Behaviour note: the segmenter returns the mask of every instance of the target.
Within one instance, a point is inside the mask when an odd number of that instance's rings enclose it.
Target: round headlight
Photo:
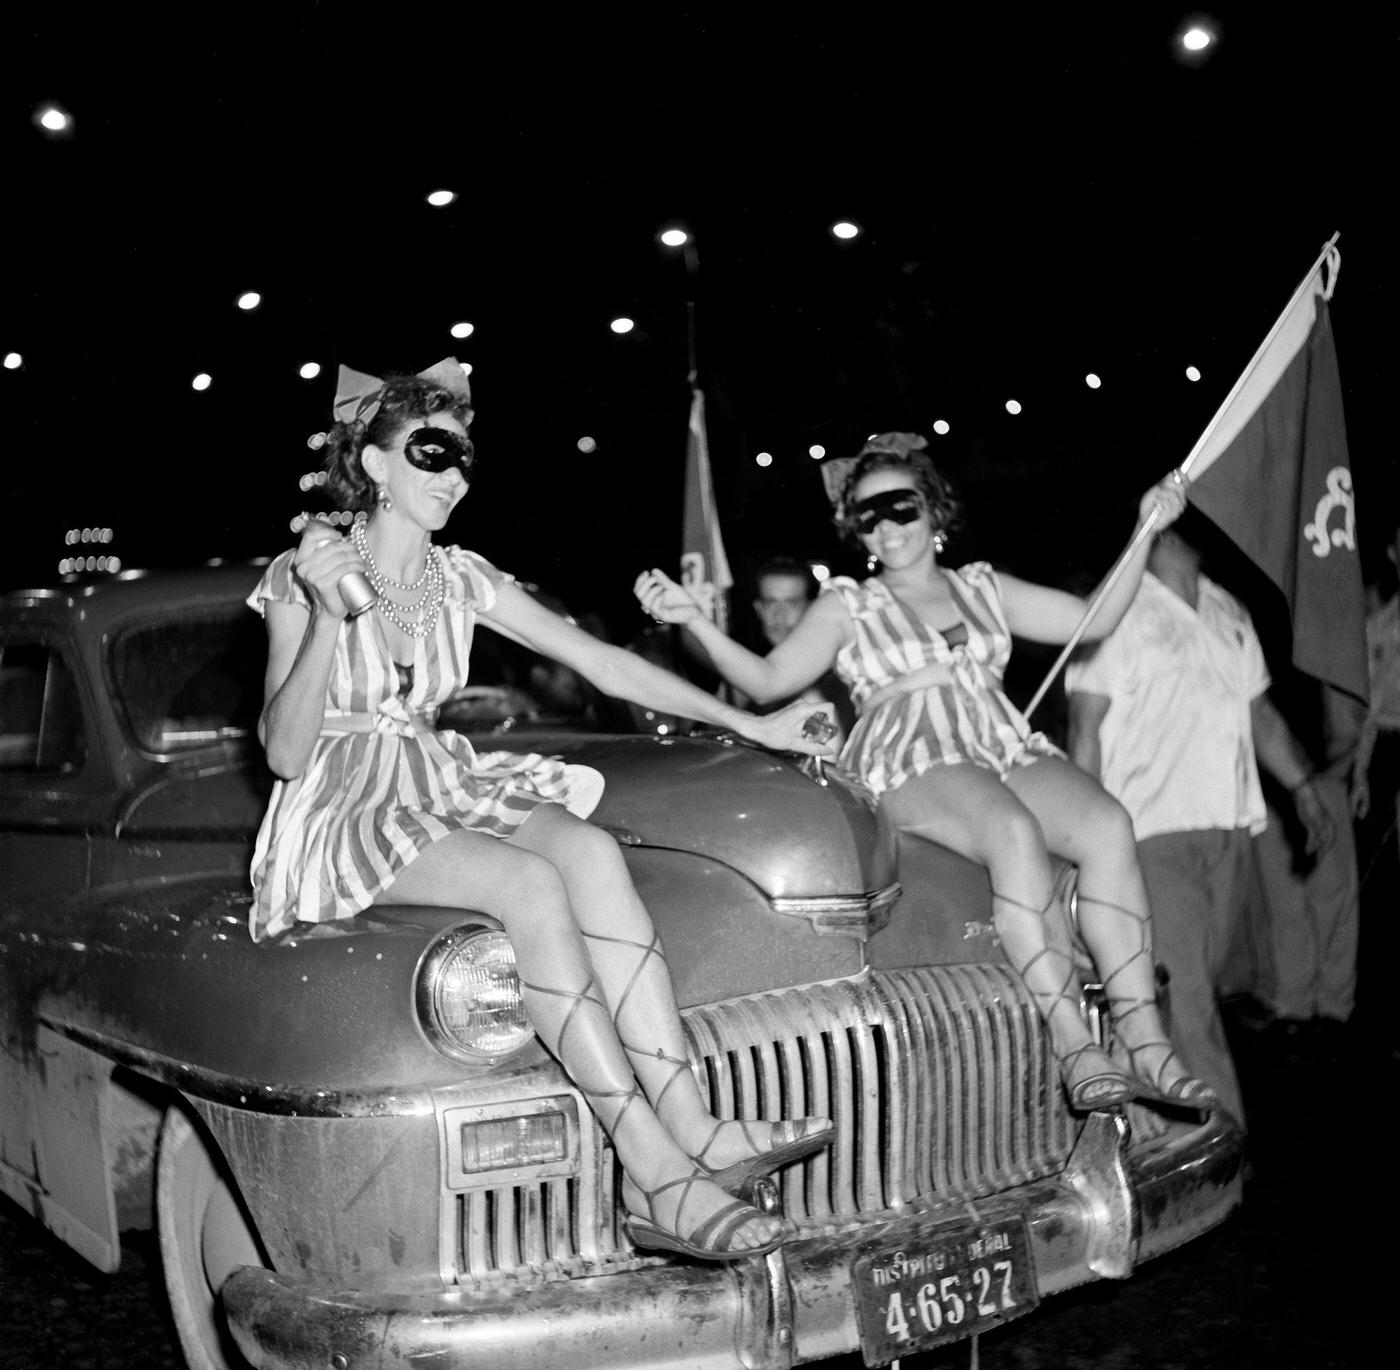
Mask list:
[[[534,1036],[523,1006],[513,947],[505,933],[497,929],[473,926],[453,929],[437,940],[429,949],[420,968],[417,987],[417,1004],[420,1021],[432,1044],[449,1055],[477,1059],[502,1056],[520,1047]]]

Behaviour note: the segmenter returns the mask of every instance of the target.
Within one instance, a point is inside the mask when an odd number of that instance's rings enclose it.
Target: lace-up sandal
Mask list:
[[[1089,1043],[1067,1053],[1059,1059],[1059,1066],[1071,1109],[1077,1113],[1088,1113],[1100,1110],[1120,1108],[1138,1096],[1141,1082],[1116,1067],[1103,1049],[1095,1044]],[[1074,1064],[1088,1053],[1095,1053],[1102,1057],[1108,1068],[1074,1079]]]
[[[1099,1044],[1087,1039],[1081,1045],[1062,1053],[1056,1048],[1061,1077],[1073,1112],[1084,1113],[1121,1107],[1132,1099],[1137,1082],[1125,1071],[1118,1068]],[[1070,955],[1044,944],[1019,966],[1011,955],[1006,934],[1002,934],[1002,943],[1015,970],[1030,993],[1048,1029],[1055,1020],[1071,1025],[1079,1037],[1088,1038],[1081,1014],[1075,966]],[[1052,894],[1044,909],[1036,908],[994,889],[992,899],[1043,922],[1056,896]],[[1100,1058],[1098,1070],[1076,1078],[1076,1063],[1092,1053]]]
[[[711,1181],[730,1194],[741,1195],[753,1182],[829,1146],[835,1135],[834,1125],[825,1118],[801,1118],[757,1125],[770,1128],[765,1147],[762,1141],[756,1140],[751,1128],[756,1125],[747,1120],[718,1121],[706,1142],[693,1159]],[[754,1148],[754,1155],[721,1167],[711,1166],[704,1158],[729,1121],[737,1122],[748,1145]]]
[[[1131,988],[1128,994],[1114,994],[1114,982],[1119,981],[1139,962],[1144,963],[1138,973],[1146,976],[1150,985],[1154,966],[1151,947],[1150,914],[1080,892],[1080,904],[1092,904],[1129,921],[1138,931],[1138,949],[1102,978],[1116,1035],[1126,1048],[1135,1088],[1134,1096],[1138,1102],[1205,1113],[1219,1105],[1218,1095],[1203,1081],[1183,1073],[1163,1085],[1163,1076],[1173,1061],[1184,1070],[1184,1064],[1170,1041],[1162,1035],[1129,1047],[1122,1026],[1133,1014],[1158,1009],[1155,997],[1131,997]],[[1152,1074],[1138,1070],[1138,1055],[1153,1049],[1164,1049],[1166,1053]],[[1154,1030],[1162,1031],[1159,1021]]]
[[[1137,1094],[1139,1101],[1208,1114],[1220,1106],[1219,1097],[1211,1086],[1197,1077],[1181,1074],[1166,1084],[1161,1083],[1163,1076],[1172,1061],[1183,1067],[1184,1063],[1172,1044],[1166,1039],[1156,1039],[1127,1049],[1127,1054],[1135,1075],[1141,1084]],[[1137,1057],[1143,1051],[1165,1048],[1166,1053],[1153,1074],[1149,1075],[1137,1069]]]
[[[721,1207],[686,1238],[657,1222],[656,1198],[676,1186],[685,1188],[676,1207],[677,1222],[689,1195],[689,1187],[703,1181],[708,1183],[707,1177],[692,1175],[671,1180],[650,1191],[638,1189],[646,1202],[650,1217],[644,1218],[629,1211],[624,1222],[628,1235],[636,1246],[679,1253],[701,1260],[726,1262],[764,1255],[776,1249],[783,1241],[782,1233],[765,1243],[746,1247],[733,1247],[729,1244],[738,1231],[748,1223],[763,1217],[755,1208],[738,1200]]]

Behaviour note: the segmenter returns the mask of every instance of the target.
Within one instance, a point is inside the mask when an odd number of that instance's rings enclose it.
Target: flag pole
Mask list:
[[[1232,388],[1179,468],[1185,478],[1225,415],[1273,343],[1285,322],[1302,298],[1314,276],[1332,254],[1341,235],[1337,231],[1327,242],[1316,261],[1306,274],[1268,334]]]
[[[1152,533],[1158,520],[1158,511],[1154,507],[1118,558],[1110,572],[1100,586],[1074,631],[1023,713],[1029,717],[1037,707],[1074,650],[1079,644],[1104,600],[1121,577],[1128,562],[1139,547]]]
[[[1304,295],[1317,272],[1335,251],[1340,235],[1337,231],[1328,241],[1250,361],[1177,471],[1182,484],[1189,487],[1191,481],[1190,470],[1239,394],[1257,368],[1287,320]],[[1081,619],[1024,711],[1027,718],[1033,713],[1083,637],[1106,597],[1121,577],[1131,557],[1152,533],[1159,518],[1155,507],[1134,534],[1094,596]]]

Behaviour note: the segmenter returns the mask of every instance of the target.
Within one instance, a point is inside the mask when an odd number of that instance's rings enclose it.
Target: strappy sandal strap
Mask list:
[[[1146,910],[1138,911],[1119,904],[1079,892],[1076,897],[1079,904],[1092,904],[1098,907],[1110,910],[1136,925],[1139,931],[1139,949],[1112,969],[1101,974],[1106,990],[1114,980],[1144,957],[1148,961],[1147,972],[1150,979],[1154,969],[1150,932],[1150,912]]]

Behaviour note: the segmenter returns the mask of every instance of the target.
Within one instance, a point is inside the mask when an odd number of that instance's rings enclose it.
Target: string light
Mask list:
[[[932,426],[934,433],[941,436],[948,434],[950,427],[949,423],[943,419],[936,419]]]
[[[1022,413],[1022,407],[1019,401],[1010,398],[1005,405],[1006,411],[1013,416]]]
[[[1088,373],[1085,377],[1085,384],[1091,389],[1098,390],[1102,384],[1101,379],[1096,373]]]
[[[197,391],[203,391],[208,389],[212,382],[212,375],[200,372],[191,381],[191,387]]]
[[[23,364],[23,358],[21,354],[17,352],[11,351],[4,356],[3,363],[5,369],[14,370],[19,369]]]
[[[470,337],[474,332],[474,325],[469,322],[457,322],[450,327],[450,333],[453,338],[460,339],[464,339]]]
[[[576,446],[581,453],[590,454],[596,450],[597,446],[596,440],[590,436],[584,436],[577,440]]]
[[[246,311],[250,311],[257,308],[261,303],[262,298],[259,292],[253,291],[247,291],[240,295],[236,302],[239,309]]]
[[[858,225],[850,221],[842,221],[835,222],[831,227],[830,231],[834,237],[843,240],[851,240],[859,236],[861,231]]]
[[[813,444],[809,449],[809,456],[818,461],[826,455],[826,451],[825,447],[819,444]]]
[[[622,316],[613,319],[610,324],[610,328],[615,334],[622,335],[631,332],[635,326],[634,320],[628,317]]]
[[[426,197],[427,203],[434,207],[444,207],[454,202],[457,197],[454,191],[443,189],[430,192]]]
[[[771,465],[773,461],[771,453],[764,451],[760,451],[755,458],[756,464],[760,467],[765,468]]]
[[[1201,378],[1201,373],[1197,367],[1191,365],[1186,368],[1185,373],[1187,379],[1192,382],[1198,382]]]
[[[690,235],[684,230],[678,227],[672,227],[662,232],[659,236],[659,241],[666,246],[674,248],[683,246],[690,241]]]
[[[298,375],[304,379],[315,379],[321,374],[321,367],[319,363],[313,361],[304,363],[299,369]]]

